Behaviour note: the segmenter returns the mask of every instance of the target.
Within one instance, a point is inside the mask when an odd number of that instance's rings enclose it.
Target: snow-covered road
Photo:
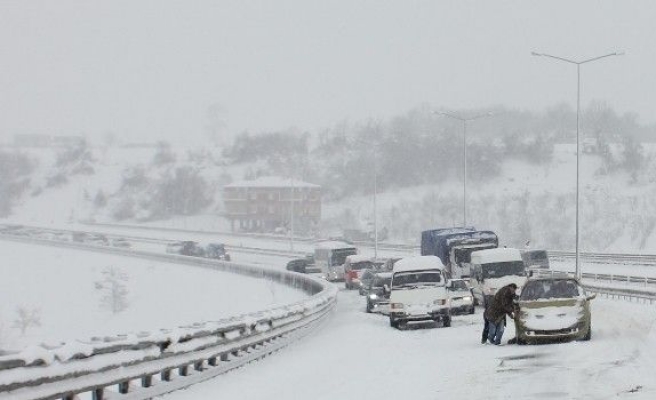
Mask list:
[[[534,346],[496,346],[479,344],[482,325],[480,308],[475,315],[455,317],[451,328],[435,327],[431,325],[405,331],[390,328],[386,316],[364,313],[364,299],[354,292],[341,291],[336,312],[315,334],[271,357],[199,385],[165,396],[167,400],[185,400],[210,398],[239,399],[396,399],[400,398],[433,399],[656,399],[656,383],[652,378],[656,359],[656,311],[653,306],[602,299],[593,301],[593,337],[592,341]],[[504,339],[513,338],[514,330],[510,323]]]

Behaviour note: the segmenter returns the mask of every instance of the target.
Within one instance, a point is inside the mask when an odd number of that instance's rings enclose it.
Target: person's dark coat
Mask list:
[[[513,299],[514,299],[517,286],[511,284],[501,288],[494,296],[485,313],[485,318],[490,321],[496,324],[500,323],[507,314],[512,316],[514,309]]]

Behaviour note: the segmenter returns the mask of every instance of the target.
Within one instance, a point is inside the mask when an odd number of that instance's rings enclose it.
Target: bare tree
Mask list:
[[[25,307],[21,306],[17,308],[17,316],[13,323],[12,327],[20,329],[21,335],[25,335],[28,328],[33,327],[41,326],[40,315],[40,309],[29,309]]]
[[[126,286],[126,283],[129,279],[127,274],[123,272],[120,268],[109,266],[102,270],[103,279],[99,281],[95,282],[95,288],[102,292],[101,303],[101,307],[108,309],[114,314],[124,311],[128,306],[127,295],[128,297],[128,290]]]

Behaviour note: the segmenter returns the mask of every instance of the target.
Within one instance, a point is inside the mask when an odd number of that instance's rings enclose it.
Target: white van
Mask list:
[[[437,256],[415,256],[401,259],[394,264],[390,292],[390,325],[397,328],[403,327],[410,321],[416,321],[433,320],[437,322],[442,322],[443,326],[447,327],[451,325],[450,309],[446,287],[446,278],[443,264]]]
[[[524,262],[520,250],[512,248],[496,248],[476,251],[471,254],[471,263],[472,275],[470,278],[470,283],[475,299],[478,304],[485,304],[484,297],[488,298],[495,295],[497,290],[511,283],[515,283],[521,290],[526,281],[526,272]]]

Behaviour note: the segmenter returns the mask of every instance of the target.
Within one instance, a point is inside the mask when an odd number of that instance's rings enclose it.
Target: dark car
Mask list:
[[[288,262],[286,268],[287,270],[302,273],[316,273],[321,271],[315,266],[314,257],[313,255],[307,255],[306,257],[292,260]]]
[[[204,257],[205,253],[204,249],[195,241],[181,241],[180,244],[179,254],[187,256]]]
[[[385,289],[385,287],[389,288],[391,284],[392,274],[391,272],[378,272],[373,277],[365,288],[366,304],[366,312],[369,313],[374,312],[389,313],[389,307],[390,291]]]
[[[230,261],[230,255],[226,251],[224,244],[214,243],[208,243],[204,248],[204,256],[208,258]]]

